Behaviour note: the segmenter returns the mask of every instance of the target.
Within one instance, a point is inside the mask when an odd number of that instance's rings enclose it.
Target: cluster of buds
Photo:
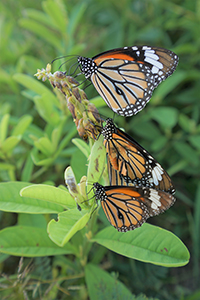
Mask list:
[[[49,63],[46,68],[41,70],[38,69],[35,75],[38,79],[42,79],[44,81],[49,80],[51,84],[54,88],[58,88],[66,98],[67,106],[72,115],[77,128],[77,130],[81,138],[85,140],[89,137],[93,139],[97,139],[102,127],[102,121],[100,117],[99,113],[94,104],[93,104],[88,100],[86,95],[84,91],[79,88],[79,84],[73,77],[65,75],[65,72],[57,71],[52,74],[51,71],[51,66]]]

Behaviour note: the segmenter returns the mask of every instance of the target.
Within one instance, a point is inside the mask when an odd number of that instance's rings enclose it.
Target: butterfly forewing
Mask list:
[[[178,56],[171,51],[166,49],[146,46],[134,46],[115,49],[97,55],[91,59],[87,58],[79,57],[78,60],[82,72],[86,78],[89,78],[98,92],[110,108],[119,115],[128,116],[134,115],[142,109],[150,99],[153,91],[157,86],[161,82],[173,73],[178,63]]]
[[[175,198],[171,194],[161,191],[150,188],[124,187],[126,186],[110,186],[104,187],[97,183],[94,184],[95,190],[96,199],[101,200],[101,204],[106,216],[111,224],[113,226],[119,231],[125,232],[126,231],[132,230],[142,225],[149,217],[157,215],[163,212],[169,208],[175,202]]]
[[[143,186],[150,187],[168,192],[172,194],[176,191],[169,175],[155,159],[141,146],[137,142],[124,132],[115,126],[112,119],[107,119],[106,124],[102,130],[102,134],[104,137],[104,144],[106,148],[108,169],[110,184],[113,185],[130,185],[132,184],[139,187]]]

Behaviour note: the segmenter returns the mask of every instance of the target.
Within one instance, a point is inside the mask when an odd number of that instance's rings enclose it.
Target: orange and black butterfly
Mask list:
[[[139,187],[147,187],[167,192],[172,194],[176,191],[169,175],[155,159],[141,146],[131,137],[127,134],[115,126],[112,119],[107,119],[106,124],[102,129],[101,133],[104,137],[104,145],[106,149],[107,157],[107,163],[108,167],[109,179],[111,185],[125,185],[129,186],[131,185]]]
[[[130,116],[134,115],[144,108],[146,104],[151,98],[153,90],[164,80],[174,72],[177,66],[179,58],[175,53],[169,50],[157,47],[143,46],[134,46],[115,49],[101,53],[91,58],[89,58],[78,56],[78,62],[80,67],[81,73],[85,75],[86,79],[90,79],[97,91],[111,109],[118,114],[124,116]]]
[[[118,231],[125,232],[136,228],[141,226],[148,218],[159,214],[163,212],[173,205],[176,199],[170,194],[163,191],[157,190],[151,188],[143,187],[139,188],[137,187],[115,186],[108,186],[104,187],[98,183],[93,184],[96,200],[100,200],[102,207],[107,218],[111,225],[115,227]]]

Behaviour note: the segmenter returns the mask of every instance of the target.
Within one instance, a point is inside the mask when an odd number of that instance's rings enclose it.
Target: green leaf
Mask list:
[[[76,203],[69,193],[68,193],[67,189],[63,189],[56,187],[43,184],[39,184],[35,185],[30,185],[24,188],[20,191],[20,195],[23,197],[28,197],[50,202],[61,205],[66,208],[71,209],[75,208],[76,207]]]
[[[147,140],[152,142],[155,138],[159,138],[161,135],[161,133],[159,127],[154,124],[153,121],[147,121],[146,122],[145,117],[142,118],[145,120],[135,119],[131,120],[131,125],[133,129],[134,127],[134,134],[138,134],[141,137]]]
[[[55,255],[74,254],[74,248],[69,244],[62,248],[58,247],[56,244],[51,241],[45,229],[41,228],[34,227],[28,226],[15,226],[13,227],[9,227],[0,231],[0,244],[1,252],[4,253],[16,256],[30,257],[34,257]]]
[[[78,209],[74,209],[72,210],[66,211],[58,215],[58,221],[52,220],[49,222],[47,230],[51,239],[58,245],[61,246],[65,245],[75,233],[85,227],[90,217],[90,215],[87,210],[83,210],[79,211]]]
[[[20,213],[18,216],[18,227],[19,225],[24,226],[28,226],[42,228],[46,230],[47,228],[47,222],[44,216],[45,215],[37,214],[32,214]]]
[[[199,164],[199,158],[197,153],[190,145],[185,142],[179,141],[175,142],[174,141],[173,145],[175,149],[181,157],[182,157],[187,161],[191,163],[196,166],[197,165]]]
[[[55,157],[54,156],[47,158],[42,157],[42,159],[40,154],[39,151],[35,148],[33,148],[31,152],[31,157],[35,165],[39,166],[43,166],[47,167],[51,165],[52,165],[55,159]]]
[[[30,183],[22,182],[8,182],[4,183],[0,183],[0,210],[4,211],[28,213],[36,214],[49,213],[58,213],[63,211],[63,210],[62,206],[46,202],[41,201],[37,199],[27,198],[29,197],[22,198],[20,195],[20,190],[24,188],[25,187],[30,185]]]
[[[170,232],[161,228],[145,223],[141,227],[134,230],[125,233],[119,232],[113,227],[109,226],[98,233],[92,240],[92,241],[100,244],[115,252],[130,258],[150,263],[167,267],[175,267],[182,266],[186,265],[189,261],[189,252],[186,247],[179,238]]]
[[[31,123],[33,119],[33,117],[29,115],[25,115],[19,119],[18,122],[14,128],[12,134],[12,136],[16,136],[23,135],[26,130]]]
[[[84,13],[86,9],[86,3],[79,3],[74,6],[70,16],[69,23],[67,29],[70,36],[73,36],[77,26],[80,22],[80,20]]]
[[[49,93],[44,93],[40,96],[35,96],[34,98],[34,102],[37,108],[37,110],[41,117],[48,123],[54,126],[58,125],[60,121],[60,116],[58,112],[55,108],[55,104],[53,99],[51,98],[53,97],[49,97]]]
[[[173,75],[169,77],[157,87],[153,94],[153,96],[151,102],[152,103],[160,103],[162,99],[163,99],[173,90],[187,77],[187,72],[183,71],[176,71]]]
[[[78,138],[73,138],[75,139],[72,139],[73,144],[77,146],[80,150],[86,157],[87,158],[89,157],[90,153],[90,148],[88,144],[84,141]]]
[[[194,146],[196,149],[200,150],[200,135],[192,135],[194,136],[189,136],[188,138],[189,140],[193,147]]]
[[[31,180],[31,177],[34,166],[33,161],[31,157],[31,156],[30,152],[25,162],[24,166],[22,170],[21,177],[21,181],[27,181],[27,182]]]
[[[41,95],[44,93],[47,95],[47,100],[49,96],[50,97],[52,98],[52,93],[45,85],[34,78],[30,76],[24,74],[18,73],[16,73],[13,77],[16,81],[28,89],[29,89],[35,92],[36,94]]]
[[[52,22],[56,28],[58,28],[62,33],[66,33],[67,20],[66,11],[67,10],[63,9],[61,2],[49,1],[50,0],[42,2],[42,5],[45,11],[51,18]]]
[[[84,176],[86,174],[87,170],[86,163],[87,165],[87,160],[84,154],[78,149],[76,149],[72,155],[71,158],[70,164],[74,172],[77,182],[79,182],[83,175]]]
[[[196,124],[194,120],[189,118],[188,116],[184,114],[180,114],[179,117],[179,123],[182,128],[184,131],[189,133],[194,131],[195,129]]]
[[[103,136],[101,135],[97,141],[96,140],[91,150],[91,154],[90,156],[87,174],[87,180],[89,184],[91,184],[99,181],[99,179],[101,176],[105,167],[106,154],[106,150],[104,145],[103,144]],[[88,186],[88,190],[91,189],[91,186]]]
[[[156,107],[152,110],[151,111],[151,117],[155,120],[161,125],[166,128],[172,128],[177,124],[178,118],[178,111],[176,108],[170,107]]]
[[[0,141],[3,142],[4,142],[7,136],[8,127],[10,115],[8,114],[7,114],[3,116],[0,124]]]
[[[60,39],[57,32],[55,33],[42,24],[30,19],[20,19],[19,22],[20,26],[28,30],[41,37],[42,39],[47,41],[47,43],[55,47],[57,50],[62,52],[63,50],[62,43],[61,45]]]
[[[131,293],[126,287],[126,286],[119,281],[114,277],[109,274],[100,268],[96,266],[91,264],[87,264],[85,268],[86,283],[87,285],[90,300],[111,300],[109,299],[116,300],[124,299],[129,300],[136,300],[135,296],[131,294]],[[141,300],[143,299],[147,299],[146,296],[145,298],[141,298]]]
[[[54,151],[54,148],[51,142],[48,137],[43,137],[34,142],[35,147],[48,157],[52,155]]]
[[[6,163],[0,163],[0,169],[3,170],[15,170],[16,167],[14,165]]]
[[[50,27],[52,27],[52,21],[50,17],[44,13],[40,11],[35,9],[30,8],[25,10],[26,15],[29,19],[33,19],[37,21],[38,23],[42,23],[47,26]],[[56,27],[57,29],[57,26]]]
[[[7,138],[2,144],[1,150],[5,153],[7,153],[15,148],[15,147],[19,142],[21,140],[21,136],[11,136]]]

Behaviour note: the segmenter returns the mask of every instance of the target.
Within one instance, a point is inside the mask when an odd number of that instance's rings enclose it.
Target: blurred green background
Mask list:
[[[23,0],[13,1],[9,0],[0,2],[0,120],[1,124],[0,137],[0,181],[16,180],[39,183],[48,182],[63,184],[63,171],[69,165],[73,166],[78,181],[86,172],[86,161],[84,157],[70,141],[77,133],[72,118],[59,102],[53,115],[44,113],[44,105],[38,99],[37,83],[29,82],[16,75],[20,73],[26,74],[36,82],[33,75],[56,57],[73,54],[91,57],[101,52],[117,47],[140,45],[157,46],[173,50],[180,58],[176,72],[155,90],[152,98],[143,111],[130,118],[115,116],[115,122],[124,129],[156,158],[172,177],[177,190],[177,202],[167,213],[149,221],[170,230],[183,240],[191,254],[191,261],[186,267],[169,269],[128,260],[110,252],[106,252],[104,260],[108,263],[108,270],[118,272],[120,280],[135,294],[141,293],[160,299],[200,299],[199,279],[200,273],[199,247],[200,247],[200,129],[199,121],[200,117],[200,70],[200,1],[196,0],[150,0],[123,0],[119,1],[109,0],[83,1],[79,0],[35,1],[28,2]],[[42,151],[40,142],[42,137],[50,138],[54,128],[60,128],[56,154]],[[16,273],[19,260],[11,257],[5,261],[2,257],[2,271],[8,275]],[[16,224],[17,215],[0,212],[1,228]],[[85,90],[89,100],[97,96],[95,89],[91,86]],[[105,106],[98,108],[104,116],[113,117],[111,110]],[[42,83],[48,89],[54,102],[51,85],[46,83]],[[55,72],[60,64],[59,60],[54,66]],[[17,124],[21,124],[19,137]],[[10,140],[4,141],[12,136],[12,146]],[[57,93],[57,99],[63,98]]]

